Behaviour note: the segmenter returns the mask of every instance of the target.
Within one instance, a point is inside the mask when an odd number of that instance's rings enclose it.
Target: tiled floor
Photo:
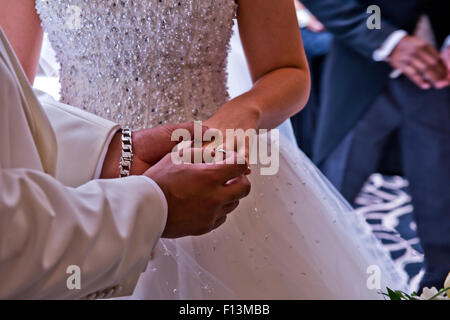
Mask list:
[[[379,174],[373,174],[364,187],[357,199],[355,205],[357,213],[363,215],[372,227],[374,233],[382,242],[390,252],[398,267],[406,271],[410,278],[410,285],[413,290],[416,290],[423,274],[423,253],[419,239],[416,233],[416,225],[413,219],[413,207],[411,203],[411,198],[408,192],[408,181],[399,176],[383,176]]]

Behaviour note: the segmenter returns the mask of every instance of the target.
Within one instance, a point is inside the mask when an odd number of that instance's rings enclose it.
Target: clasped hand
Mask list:
[[[133,132],[133,161],[131,169],[131,175],[144,175],[154,180],[160,187],[164,193],[168,204],[168,216],[166,226],[162,236],[168,238],[177,238],[192,235],[200,235],[216,229],[226,221],[227,215],[236,209],[240,200],[248,195],[251,187],[248,179],[245,175],[248,165],[238,163],[236,153],[229,151],[224,159],[213,163],[203,163],[190,164],[173,162],[172,151],[180,141],[172,141],[172,132],[177,129],[187,129],[193,137],[194,123],[187,123],[179,125],[169,125]],[[118,132],[113,139],[108,150],[102,172],[102,178],[115,178],[119,176],[118,165],[121,153],[121,136]],[[185,149],[178,152],[188,152],[195,153],[199,150],[191,149]],[[230,157],[234,157],[234,161],[227,161]],[[208,128],[203,127],[203,133]]]
[[[400,70],[413,82],[422,89],[426,90],[432,88],[441,89],[450,85],[450,46],[448,46],[440,52],[433,46],[422,39],[412,36],[405,36],[399,43],[390,55],[389,60],[390,65],[394,68]]]

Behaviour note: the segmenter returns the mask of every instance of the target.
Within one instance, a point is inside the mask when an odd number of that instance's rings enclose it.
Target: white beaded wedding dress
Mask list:
[[[388,254],[371,233],[365,221],[358,217],[303,153],[293,143],[280,135],[280,168],[277,175],[263,177],[255,167],[251,176],[252,191],[221,228],[204,236],[160,241],[140,280],[132,298],[147,299],[383,299],[382,295],[371,284],[369,271],[375,270],[382,291],[387,287],[406,290],[404,279],[397,271]],[[60,64],[61,100],[122,124],[137,128],[209,118],[223,104],[228,101],[226,63],[236,5],[234,0],[78,0],[60,1],[36,0],[36,7]]]

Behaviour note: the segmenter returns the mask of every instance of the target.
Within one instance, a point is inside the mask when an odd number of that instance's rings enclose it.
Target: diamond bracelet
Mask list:
[[[122,153],[121,155],[119,167],[120,171],[120,178],[127,177],[131,174],[130,173],[133,155],[132,150],[132,132],[130,128],[123,128],[122,131]]]

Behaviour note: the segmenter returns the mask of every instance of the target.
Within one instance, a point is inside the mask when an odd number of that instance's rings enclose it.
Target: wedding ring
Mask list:
[[[226,154],[227,153],[225,149],[221,148],[219,148],[214,151],[219,152],[220,152],[224,154]]]

